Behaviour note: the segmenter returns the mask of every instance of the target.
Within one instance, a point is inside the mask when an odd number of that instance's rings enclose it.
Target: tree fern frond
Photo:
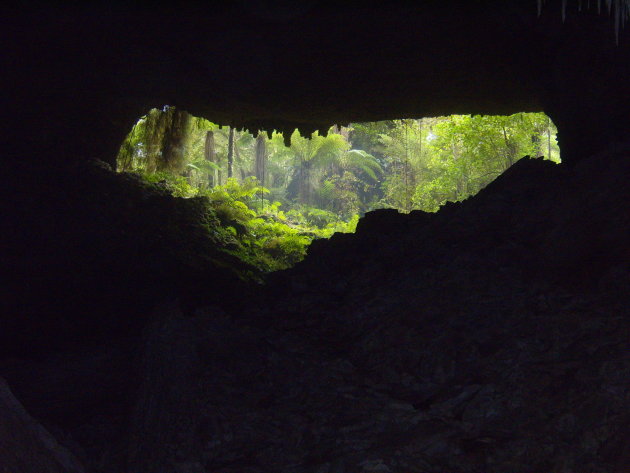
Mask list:
[[[378,180],[377,173],[382,172],[382,168],[374,156],[363,150],[359,150],[353,149],[344,154],[340,161],[340,163],[344,168],[349,169],[353,168],[361,171],[368,175],[373,180]]]

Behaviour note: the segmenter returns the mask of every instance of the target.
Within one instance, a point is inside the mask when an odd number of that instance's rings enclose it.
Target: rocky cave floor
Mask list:
[[[0,392],[0,430],[26,431],[2,448],[17,452],[33,442],[31,459],[40,458],[40,470],[24,468],[16,471],[72,471],[154,473],[598,473],[628,473],[630,463],[630,150],[620,149],[583,161],[571,170],[542,160],[521,160],[475,197],[434,214],[375,211],[361,220],[356,234],[340,234],[311,246],[308,258],[293,269],[272,275],[266,287],[249,293],[228,292],[191,305],[169,296],[157,305],[140,338],[124,349],[114,344],[30,360],[13,357],[0,361],[0,373],[29,413],[48,429],[48,438],[17,403],[6,386]],[[239,298],[238,310],[224,301]]]

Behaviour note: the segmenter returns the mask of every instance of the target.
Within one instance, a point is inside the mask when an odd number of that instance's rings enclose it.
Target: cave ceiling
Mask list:
[[[548,1],[539,18],[535,1],[515,0],[507,2],[430,1],[414,5],[404,2],[382,2],[377,6],[323,1],[294,2],[201,2],[164,5],[102,3],[4,8],[5,74],[11,86],[5,116],[12,126],[5,127],[8,154],[72,158],[98,157],[110,162],[130,126],[150,108],[170,104],[220,123],[254,130],[325,130],[333,123],[464,113],[505,114],[523,111],[546,111],[558,125],[564,155],[592,152],[603,143],[628,137],[630,32],[622,31],[617,45],[610,17],[570,6],[562,23],[560,2]],[[593,137],[585,137],[585,129],[594,130]]]

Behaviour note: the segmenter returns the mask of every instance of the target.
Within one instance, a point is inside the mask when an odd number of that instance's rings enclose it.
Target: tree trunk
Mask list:
[[[423,131],[423,120],[419,118],[418,122],[419,130],[419,137],[418,144],[419,142],[418,153],[418,161],[416,161],[422,163],[423,143],[422,145]]]
[[[300,163],[300,170],[299,191],[300,199],[302,204],[310,205],[310,171],[311,161],[301,160]]]
[[[208,130],[205,137],[204,154],[204,158],[208,161],[216,164],[216,158],[215,145],[214,134],[212,130]],[[208,175],[208,183],[209,187],[217,186],[218,182],[218,170],[214,169],[214,179],[209,171]]]
[[[255,175],[259,182],[261,186],[265,186],[266,164],[266,142],[264,136],[260,132],[256,139],[255,148]]]
[[[234,148],[234,129],[231,127],[229,127],[228,144],[227,165],[228,167],[227,172],[227,176],[229,180],[233,175]]]
[[[515,151],[513,146],[507,134],[505,126],[502,127],[502,128],[506,149],[506,153],[507,165],[505,169],[507,169],[514,164],[515,156]]]
[[[161,166],[162,170],[167,170],[173,172],[181,172],[184,166],[186,142],[188,138],[188,134],[189,124],[191,116],[185,112],[177,110],[173,110],[171,117],[170,123],[163,136],[162,147]]]
[[[239,146],[237,144],[239,137],[237,132],[235,132],[233,141],[234,157],[234,162],[239,171],[240,171],[241,181],[245,180],[246,173],[243,168],[241,159]],[[234,175],[234,170],[232,174]]]
[[[551,121],[548,117],[547,132],[547,139],[548,151],[548,155],[547,159],[551,160]]]
[[[410,188],[410,180],[409,157],[409,120],[403,120],[405,133],[404,136],[404,148],[405,152],[404,161],[404,207],[403,207],[406,212],[409,212],[411,207]]]
[[[261,131],[256,138],[255,149],[255,175],[261,187],[265,187],[266,167],[266,158],[267,160],[266,151],[266,142],[264,136]],[[264,197],[262,189],[260,194],[261,212],[264,208]]]

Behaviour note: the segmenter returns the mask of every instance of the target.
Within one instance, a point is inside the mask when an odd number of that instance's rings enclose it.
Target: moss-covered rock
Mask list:
[[[101,339],[141,327],[146,314],[156,301],[168,294],[191,299],[210,296],[225,297],[226,289],[241,285],[243,280],[259,280],[262,274],[255,266],[244,261],[236,255],[239,244],[233,235],[222,226],[207,198],[177,198],[161,183],[150,183],[133,174],[116,174],[104,163],[96,161],[70,168],[58,179],[50,182],[43,173],[21,175],[13,181],[18,184],[3,203],[4,214],[9,216],[13,226],[2,235],[6,257],[2,260],[8,275],[12,275],[2,299],[5,306],[2,316],[3,329],[0,335],[1,350],[10,352],[37,351],[44,346],[86,342],[95,338]],[[230,304],[228,297],[222,303]]]

